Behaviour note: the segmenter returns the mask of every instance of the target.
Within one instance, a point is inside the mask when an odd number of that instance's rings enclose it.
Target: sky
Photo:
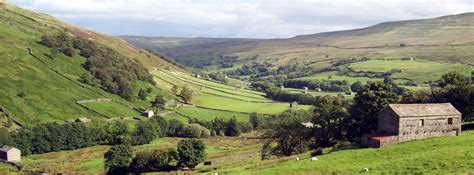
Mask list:
[[[381,22],[414,19],[432,18],[445,15],[456,14],[474,11],[474,0],[277,0],[168,0],[9,0],[13,3],[21,7],[39,12],[46,13],[70,23],[83,27],[111,35],[132,35],[153,36],[186,37],[255,38],[286,38],[298,35],[358,28],[373,25]]]

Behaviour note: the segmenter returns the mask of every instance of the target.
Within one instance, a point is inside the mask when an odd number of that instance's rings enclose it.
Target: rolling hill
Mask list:
[[[474,48],[474,13],[464,13],[460,14],[428,19],[387,22],[364,28],[358,29],[297,36],[286,39],[245,40],[239,39],[208,39],[195,42],[196,38],[165,38],[161,37],[153,38],[127,36],[122,38],[138,46],[159,50],[184,64],[195,66],[194,58],[202,61],[216,59],[229,55],[236,56],[235,65],[240,65],[252,62],[268,62],[276,66],[300,62],[315,64],[323,61],[365,57],[374,58],[397,58],[412,57],[418,59],[442,61],[456,61],[474,65],[474,53],[469,51]],[[157,45],[167,45],[161,47]],[[222,43],[218,41],[226,41]]]
[[[0,59],[2,63],[0,67],[0,105],[2,109],[0,113],[0,123],[4,123],[4,116],[8,115],[19,125],[27,125],[41,122],[62,121],[81,117],[98,118],[103,118],[105,114],[100,114],[79,105],[77,101],[89,99],[104,98],[112,99],[117,104],[137,108],[147,107],[150,103],[140,100],[128,101],[97,86],[92,86],[80,82],[79,78],[87,71],[84,65],[87,59],[79,54],[75,54],[71,57],[60,53],[54,58],[50,57],[51,49],[40,43],[44,34],[54,35],[60,32],[65,32],[74,37],[78,37],[95,43],[101,47],[113,50],[120,57],[130,60],[130,62],[142,65],[146,71],[158,68],[164,68],[187,72],[182,67],[158,54],[149,52],[131,45],[119,38],[109,36],[68,24],[45,14],[37,13],[22,9],[5,1],[0,1]],[[141,88],[154,87],[149,83],[138,81],[134,86],[137,91]],[[135,114],[138,112],[132,110]]]

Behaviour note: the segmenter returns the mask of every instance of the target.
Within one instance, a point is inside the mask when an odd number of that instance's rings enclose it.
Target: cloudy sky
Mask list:
[[[301,34],[309,34],[321,32],[363,27],[386,21],[427,18],[474,11],[474,0],[280,0],[194,0],[9,0],[21,7],[49,14],[71,23],[87,28],[112,35],[176,36],[185,37],[216,37],[275,38],[290,37]]]

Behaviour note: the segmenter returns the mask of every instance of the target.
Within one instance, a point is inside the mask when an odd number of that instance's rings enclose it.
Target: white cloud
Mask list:
[[[66,21],[102,32],[116,35],[123,34],[130,34],[154,36],[166,36],[243,37],[262,38],[289,37],[300,34],[308,34],[320,32],[362,27],[386,21],[427,18],[459,13],[474,11],[474,5],[473,0],[354,0],[289,0],[282,1],[270,0],[255,0],[251,1],[225,0],[214,1],[208,0],[85,0],[78,1],[68,0],[10,0],[16,4],[25,8],[50,14]]]

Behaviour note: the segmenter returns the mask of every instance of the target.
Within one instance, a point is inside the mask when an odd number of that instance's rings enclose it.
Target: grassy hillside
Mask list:
[[[87,110],[75,102],[80,100],[100,98],[109,98],[129,108],[134,107],[140,108],[149,106],[149,102],[138,100],[132,102],[126,101],[118,96],[106,92],[100,88],[87,85],[79,82],[79,77],[86,71],[83,65],[87,59],[77,54],[72,57],[60,54],[54,60],[50,56],[51,49],[39,43],[43,34],[55,34],[61,31],[68,30],[79,36],[111,48],[128,59],[136,60],[145,65],[148,69],[163,68],[185,71],[162,58],[157,54],[153,54],[133,46],[120,39],[100,34],[67,24],[47,15],[28,11],[7,3],[1,2],[0,7],[0,53],[0,85],[0,105],[10,112],[15,120],[25,125],[35,123],[56,121],[61,122],[65,119],[70,119],[82,117],[87,117],[95,119],[100,119],[104,117],[93,111]],[[146,86],[139,82],[136,86]]]
[[[284,65],[289,63],[307,61],[337,60],[347,58],[358,58],[362,57],[377,58],[394,58],[413,57],[419,59],[449,61],[458,61],[469,64],[474,64],[473,53],[468,50],[473,50],[474,38],[472,32],[474,28],[474,12],[429,19],[389,22],[379,24],[365,28],[352,30],[322,33],[310,35],[304,35],[286,39],[257,40],[249,42],[234,41],[224,44],[212,42],[189,44],[184,45],[178,44],[165,48],[160,49],[171,55],[176,59],[185,63],[193,63],[192,59],[209,60],[216,59],[224,55],[233,55],[238,57],[236,64],[243,64],[254,61],[261,62],[269,62],[275,65]],[[156,48],[153,43],[165,42],[164,38],[135,38],[131,39],[125,38],[133,43],[139,42],[141,47]]]

